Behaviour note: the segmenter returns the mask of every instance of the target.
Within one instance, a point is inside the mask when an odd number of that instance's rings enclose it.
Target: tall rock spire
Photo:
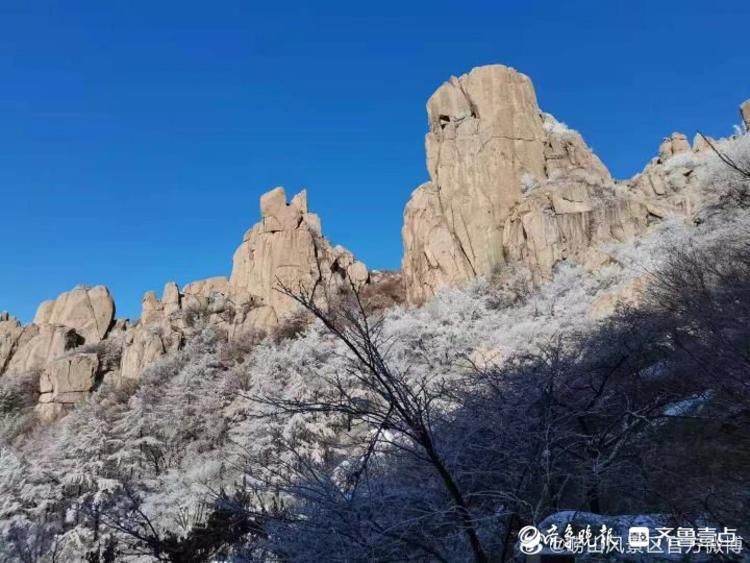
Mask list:
[[[452,77],[431,96],[427,104],[429,130],[426,136],[427,168],[431,179],[414,191],[405,209],[402,233],[404,246],[403,277],[408,300],[416,304],[429,298],[441,288],[460,285],[472,279],[500,271],[510,262],[523,262],[539,279],[550,275],[555,264],[568,258],[582,262],[598,259],[595,247],[601,242],[626,239],[642,231],[666,209],[684,211],[672,198],[665,207],[658,194],[652,197],[613,180],[605,166],[589,148],[579,134],[540,110],[530,78],[502,64],[475,68],[459,78]],[[661,151],[672,155],[690,148],[684,136],[674,135]]]

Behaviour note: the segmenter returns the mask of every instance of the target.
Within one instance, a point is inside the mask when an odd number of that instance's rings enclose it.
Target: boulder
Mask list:
[[[212,293],[217,292],[225,293],[227,291],[229,282],[226,277],[218,276],[204,279],[191,282],[185,285],[181,292],[185,295],[201,295],[206,296]]]
[[[58,358],[51,362],[41,375],[40,382],[40,403],[47,403],[51,402],[67,404],[72,404],[87,398],[95,386],[99,361],[96,353],[76,353]]]
[[[179,336],[175,334],[165,336],[158,326],[147,326],[139,325],[128,330],[125,336],[120,368],[120,376],[122,380],[136,380],[140,378],[143,370],[150,364],[164,355],[169,351],[175,351],[179,346]]]
[[[114,301],[108,289],[102,285],[91,288],[84,286],[77,286],[73,290],[60,294],[55,300],[43,302],[38,308],[33,322],[37,325],[54,324],[72,328],[89,344],[95,343],[104,339],[114,320],[115,308]]]
[[[7,372],[18,373],[43,370],[53,360],[83,343],[82,337],[73,329],[66,326],[47,324],[38,325],[32,324],[24,329],[16,349],[8,363]]]

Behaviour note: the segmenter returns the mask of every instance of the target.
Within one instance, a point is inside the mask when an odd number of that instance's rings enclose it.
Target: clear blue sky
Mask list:
[[[425,101],[447,77],[486,63],[506,63],[532,76],[542,108],[580,131],[618,178],[633,175],[655,153],[661,138],[675,129],[692,136],[698,127],[714,135],[729,133],[738,119],[736,105],[750,95],[750,1],[639,1],[349,2],[153,1],[3,1],[0,5],[0,307],[30,321],[37,304],[79,283],[108,285],[115,295],[120,316],[137,317],[143,292],[173,279],[179,283],[230,272],[232,254],[246,229],[259,219],[258,195],[275,185],[309,189],[311,207],[321,215],[325,235],[351,249],[373,268],[396,268],[401,260],[401,211],[412,190],[427,178],[424,163]]]

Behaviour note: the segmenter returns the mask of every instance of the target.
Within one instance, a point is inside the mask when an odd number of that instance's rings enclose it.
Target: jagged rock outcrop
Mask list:
[[[635,197],[645,205],[649,213],[658,218],[663,218],[679,216],[692,217],[703,204],[703,195],[700,190],[706,158],[712,153],[709,142],[716,143],[699,135],[695,136],[692,146],[688,143],[686,135],[679,133],[673,133],[670,137],[664,139],[659,148],[659,155],[651,160],[641,172],[628,181],[623,183],[631,196]]]
[[[33,371],[40,374],[39,416],[50,420],[90,394],[103,381],[121,382],[140,378],[144,369],[161,357],[178,350],[197,329],[207,324],[230,340],[276,328],[298,310],[295,301],[277,290],[283,285],[293,290],[317,287],[321,305],[351,283],[362,291],[363,304],[371,311],[382,311],[403,301],[422,302],[444,287],[459,285],[474,278],[514,269],[519,262],[535,281],[549,276],[558,262],[571,259],[593,270],[609,260],[597,247],[602,243],[631,239],[665,216],[693,217],[703,203],[701,189],[705,159],[714,153],[709,140],[697,135],[691,146],[685,134],[673,133],[662,141],[656,157],[634,178],[618,183],[578,133],[539,109],[531,80],[523,74],[500,64],[475,69],[442,85],[427,102],[429,129],[425,139],[429,180],[414,191],[404,213],[404,255],[402,272],[371,273],[346,248],[332,245],[322,236],[320,218],[309,210],[305,190],[288,201],[284,188],[278,187],[260,197],[261,220],[247,231],[233,257],[231,275],[195,281],[182,287],[168,281],[160,298],[151,290],[144,295],[138,322],[115,321],[115,303],[106,287],[78,287],[40,305],[33,322],[26,327],[6,313],[0,313],[0,376]],[[620,303],[638,303],[641,280],[603,294],[592,309],[592,317],[607,315]],[[739,108],[746,125],[750,116],[750,99]]]
[[[322,236],[319,216],[308,211],[306,191],[301,191],[288,202],[283,187],[277,187],[261,197],[261,221],[249,230],[234,255],[232,272],[229,281],[229,293],[235,305],[250,310],[251,324],[264,328],[272,327],[297,308],[295,302],[278,290],[282,286],[295,290],[301,287],[309,289],[319,280],[326,289],[333,290],[351,280],[358,287],[368,280],[368,271],[364,264],[355,260],[352,254],[341,246],[332,246]]]
[[[426,136],[427,167],[431,180],[415,190],[406,206],[402,233],[404,243],[403,276],[408,300],[415,304],[430,298],[439,288],[460,285],[474,278],[494,274],[513,262],[522,261],[536,279],[548,278],[558,261],[571,259],[592,269],[605,259],[597,249],[602,243],[626,240],[643,232],[653,223],[667,217],[692,217],[703,203],[700,195],[701,168],[711,148],[705,138],[697,137],[692,146],[684,134],[674,133],[662,142],[658,154],[639,175],[626,182],[616,182],[580,135],[538,108],[532,82],[524,75],[501,64],[477,68],[442,85],[427,102],[429,130]]]
[[[557,121],[555,117],[548,113],[541,113],[545,138],[544,161],[545,177],[550,180],[564,180],[568,182],[574,180],[585,181],[592,185],[612,183],[612,178],[608,170],[598,157],[586,144],[582,136],[576,131]]]
[[[43,302],[38,308],[32,324],[22,328],[19,322],[6,315],[0,321],[0,375],[7,373],[18,373],[43,370],[54,360],[68,351],[83,344],[96,344],[105,338],[113,323],[115,310],[114,301],[107,287],[99,286],[91,288],[84,286],[78,286],[70,291],[63,293],[56,299]]]
[[[113,322],[115,313],[115,306],[114,301],[108,289],[103,286],[97,286],[90,288],[83,286],[77,286],[71,291],[62,293],[56,299],[43,302],[38,308],[33,323],[40,326],[48,324],[61,325],[73,328],[88,343],[95,343],[101,341],[106,335]]]
[[[125,328],[122,338],[122,356],[119,375],[122,380],[134,380],[140,378],[142,370],[159,358],[180,348],[184,342],[191,334],[196,325],[204,322],[227,335],[232,332],[233,324],[236,315],[228,299],[229,292],[228,280],[222,276],[188,283],[181,291],[175,282],[167,282],[163,288],[161,300],[152,290],[143,295],[141,316],[136,324]]]
[[[460,78],[452,78],[437,90],[427,103],[429,130],[426,136],[427,167],[431,180],[415,190],[405,212],[403,272],[409,301],[421,301],[440,287],[463,282],[490,271],[503,262],[502,226],[512,210],[522,199],[522,180],[523,176],[544,177],[545,137],[533,87],[528,77],[503,65],[476,68]]]
[[[543,278],[550,275],[554,266],[561,260],[572,259],[593,267],[602,258],[593,249],[601,242],[626,240],[644,229],[648,222],[648,213],[642,203],[622,196],[606,168],[599,159],[588,147],[579,133],[558,122],[549,114],[541,113],[545,135],[544,167],[545,177],[525,179],[524,197],[513,210],[503,226],[503,253],[505,261],[523,261],[534,276]]]
[[[160,300],[154,292],[146,292],[142,302],[142,311],[139,322],[125,330],[120,376],[123,380],[139,378],[144,368],[159,358],[179,348],[197,325],[206,323],[230,339],[241,338],[250,332],[271,330],[296,309],[295,302],[277,290],[282,284],[292,289],[311,288],[320,277],[320,287],[330,294],[351,281],[359,288],[369,280],[368,268],[343,247],[331,245],[322,235],[319,217],[308,211],[306,192],[302,191],[288,203],[284,189],[279,187],[263,195],[260,202],[261,220],[247,232],[235,254],[230,278],[214,277],[189,283],[182,290],[173,282],[166,283]]]
[[[434,93],[427,105],[430,129],[426,138],[429,181],[416,189],[405,209],[403,233],[404,245],[403,273],[409,302],[422,302],[442,287],[459,285],[478,276],[487,276],[514,260],[524,260],[537,276],[547,276],[556,262],[571,257],[586,260],[586,250],[603,240],[622,240],[645,228],[650,217],[644,203],[622,197],[605,166],[584,142],[581,136],[539,109],[531,81],[524,75],[501,64],[477,68],[459,78],[452,78]]]
[[[117,366],[101,366],[95,353],[83,352],[81,346],[93,347],[104,344],[114,323],[115,303],[109,291],[105,286],[92,287],[78,286],[70,291],[63,293],[56,299],[43,302],[38,308],[32,324],[24,326],[6,313],[0,314],[0,376],[7,377],[24,374],[35,373],[40,376],[40,396],[38,410],[41,418],[49,420],[55,418],[73,404],[87,396],[94,388],[98,377]]]
[[[742,121],[746,131],[750,131],[750,98],[741,104],[739,109]]]
[[[133,328],[127,333],[124,340],[120,372],[121,380],[135,380],[139,379],[144,368],[169,352],[177,350],[180,342],[180,334],[172,332],[164,334],[159,325],[146,325]]]
[[[182,290],[182,298],[185,307],[205,307],[209,305],[210,301],[221,295],[229,295],[229,280],[225,277],[213,277],[202,280],[192,282],[187,284]]]
[[[664,139],[659,148],[659,157],[660,161],[664,162],[673,156],[683,153],[688,153],[692,150],[687,138],[683,133],[675,132],[669,137]]]
[[[147,291],[142,298],[141,316],[136,324],[126,327],[122,339],[122,353],[119,376],[123,380],[137,380],[144,368],[166,354],[178,350],[183,342],[190,322],[186,300],[175,282],[166,282],[160,300],[154,291]]]
[[[16,318],[11,316],[6,312],[0,312],[0,376],[6,371],[12,357],[19,346],[23,345],[22,338],[24,334],[25,330],[23,326]]]
[[[41,325],[32,324],[24,329],[23,344],[19,346],[11,358],[7,366],[6,373],[10,374],[40,371],[56,358],[83,343],[82,337],[72,328],[60,325],[45,324]]]

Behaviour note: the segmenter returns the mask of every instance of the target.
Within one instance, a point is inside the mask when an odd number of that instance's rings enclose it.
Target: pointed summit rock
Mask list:
[[[272,330],[298,307],[296,302],[279,291],[282,285],[294,290],[311,288],[319,279],[320,289],[334,292],[350,281],[358,288],[369,281],[369,272],[364,264],[356,260],[349,251],[339,246],[333,246],[322,236],[319,217],[308,211],[307,195],[304,190],[288,201],[284,188],[278,187],[260,196],[261,219],[244,236],[234,255],[231,278],[217,277],[191,282],[181,289],[173,282],[167,282],[160,300],[152,290],[143,296],[141,319],[125,331],[120,377],[125,380],[138,378],[145,367],[160,357],[178,349],[200,323],[206,323],[230,339],[242,338],[251,332]]]
[[[593,212],[592,190],[598,186],[612,185],[612,180],[606,168],[586,145],[581,136],[539,109],[533,85],[527,76],[502,64],[476,68],[459,78],[452,77],[432,95],[427,104],[429,131],[426,136],[427,167],[431,180],[415,190],[405,210],[403,232],[404,248],[403,271],[407,296],[410,302],[422,302],[443,287],[458,285],[476,277],[491,274],[512,259],[525,259],[543,275],[560,259],[587,242],[590,221],[579,215]],[[565,216],[562,220],[554,220],[555,215]]]
[[[404,211],[402,272],[407,299],[412,303],[424,302],[442,288],[457,286],[477,277],[499,274],[512,263],[521,263],[539,281],[549,277],[557,263],[567,259],[594,269],[604,258],[598,247],[604,243],[625,241],[645,231],[651,225],[667,217],[692,218],[705,204],[700,188],[703,164],[712,151],[702,137],[691,146],[685,134],[673,133],[662,141],[658,154],[641,173],[626,182],[617,182],[579,134],[539,108],[530,78],[502,64],[475,68],[459,78],[452,77],[431,96],[427,104],[429,130],[426,136],[427,169],[431,179],[415,190]],[[740,107],[744,121],[750,118],[750,100]]]
[[[339,246],[334,247],[322,236],[319,216],[308,211],[306,191],[300,192],[288,202],[284,188],[278,187],[263,195],[260,202],[261,221],[249,230],[234,255],[232,272],[229,281],[229,291],[235,301],[252,305],[254,316],[264,329],[273,325],[296,308],[295,302],[279,291],[282,286],[295,290],[301,287],[311,289],[318,279],[326,286],[337,287],[351,280],[358,287],[367,281],[369,274],[364,264],[356,260],[349,251]]]

